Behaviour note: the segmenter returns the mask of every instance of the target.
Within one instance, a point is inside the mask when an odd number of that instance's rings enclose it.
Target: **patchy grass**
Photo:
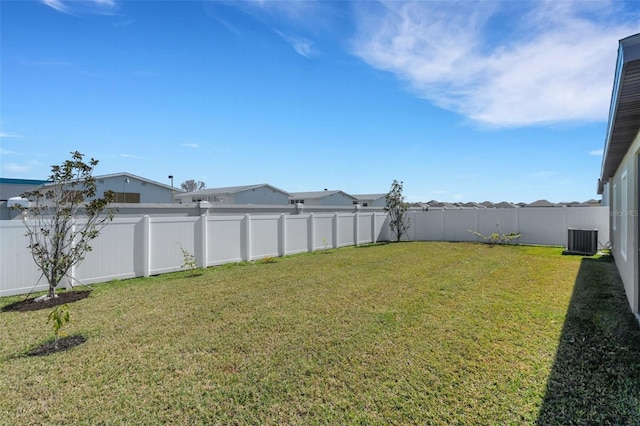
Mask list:
[[[182,273],[96,285],[90,297],[70,305],[72,319],[67,333],[86,337],[87,342],[69,351],[44,357],[27,357],[26,353],[51,337],[45,311],[0,313],[0,419],[9,424],[83,423],[88,424],[547,424],[639,423],[640,331],[628,309],[613,262],[561,255],[562,249],[449,243],[401,243],[342,249],[207,269],[200,276],[188,278]],[[0,308],[20,298],[0,298]]]

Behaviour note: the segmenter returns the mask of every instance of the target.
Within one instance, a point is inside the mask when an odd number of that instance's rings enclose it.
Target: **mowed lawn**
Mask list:
[[[0,424],[473,424],[640,424],[640,330],[629,310],[613,261],[561,255],[561,249],[519,246],[491,246],[482,244],[418,242],[352,247],[212,268],[190,278],[186,272],[96,285],[89,298],[70,304],[71,320],[66,333],[85,335],[87,342],[69,351],[42,357],[29,357],[24,354],[53,336],[52,329],[46,322],[49,311],[0,313]],[[12,297],[0,299],[0,307],[21,299]]]

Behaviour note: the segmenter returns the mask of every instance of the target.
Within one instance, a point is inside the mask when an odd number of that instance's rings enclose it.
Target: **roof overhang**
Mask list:
[[[613,88],[600,179],[598,181],[598,194],[603,194],[604,185],[615,173],[634,140],[640,130],[640,33],[620,40]]]

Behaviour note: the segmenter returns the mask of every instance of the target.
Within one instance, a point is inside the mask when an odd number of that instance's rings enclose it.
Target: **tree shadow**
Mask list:
[[[640,327],[629,306],[616,266],[611,258],[584,258],[581,263],[566,316],[551,373],[548,379],[545,395],[537,420],[537,425],[622,424],[640,424]]]

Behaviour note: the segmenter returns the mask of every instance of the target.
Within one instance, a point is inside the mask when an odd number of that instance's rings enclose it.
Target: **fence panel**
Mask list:
[[[304,252],[308,251],[309,240],[308,229],[310,217],[309,215],[294,215],[290,216],[287,216],[285,221],[286,247],[286,254],[292,254]]]
[[[479,210],[475,209],[454,209],[445,211],[444,232],[444,241],[477,241],[477,237],[470,233],[469,230],[478,229],[478,214]]]
[[[329,248],[333,247],[333,240],[334,214],[314,214],[314,218],[315,222],[314,227],[314,250]]]
[[[592,208],[576,208],[568,209],[566,222],[567,228],[584,229],[597,229],[599,246],[603,247],[610,241],[609,228],[609,221],[610,217],[608,208],[604,207],[594,207]],[[568,245],[566,239],[568,235],[568,231],[565,231],[565,241],[564,246]]]
[[[373,216],[368,214],[364,214],[360,213],[358,216],[358,244],[367,244],[373,242],[374,235],[372,229]]]
[[[257,259],[267,257],[277,257],[279,254],[279,223],[280,217],[271,215],[255,215],[251,217],[251,245],[251,259]]]
[[[115,279],[125,279],[144,275],[142,255],[146,248],[139,246],[142,242],[142,230],[143,222],[141,218],[114,218],[100,233],[98,237],[90,242],[92,250],[87,253],[84,260],[78,266],[73,275],[79,281],[86,284],[97,282],[102,282]],[[73,286],[77,284],[72,281]]]
[[[243,216],[207,216],[207,232],[206,243],[208,248],[207,253],[207,265],[210,266],[218,265],[229,262],[237,262],[242,260]]]
[[[152,275],[180,270],[183,262],[183,256],[181,248],[185,249],[189,253],[193,255],[196,250],[194,237],[196,233],[196,223],[200,217],[168,217],[164,218],[156,217],[152,217],[150,223],[150,272]]]
[[[354,216],[351,214],[338,214],[337,220],[338,222],[338,247],[346,246],[355,244],[354,235],[355,230],[354,225]]]
[[[519,213],[519,229],[521,236],[518,242],[524,244],[537,244],[563,246],[566,244],[567,227],[566,222],[566,212],[567,208],[553,207],[533,207],[518,209]]]
[[[412,235],[412,239],[418,241],[440,241],[444,240],[445,218],[445,210],[441,209],[430,209],[423,212],[416,212],[408,217],[411,219],[409,231]]]
[[[41,275],[32,257],[31,252],[27,247],[29,243],[25,235],[26,230],[22,222],[18,220],[6,220],[0,222],[0,274],[0,296],[7,296],[27,293],[32,290],[39,291],[48,289],[48,283]]]
[[[515,233],[519,232],[519,220],[518,209],[514,208],[501,208],[499,209],[488,209],[478,210],[478,228],[473,230],[487,236],[498,232],[504,234]]]

